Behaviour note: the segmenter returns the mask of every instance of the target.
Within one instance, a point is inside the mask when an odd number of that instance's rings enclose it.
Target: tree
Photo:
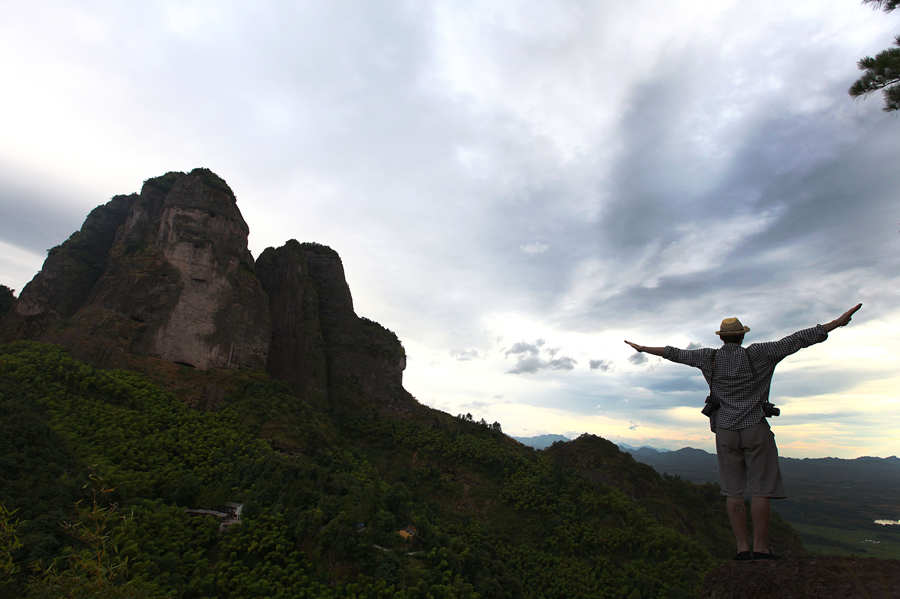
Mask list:
[[[900,4],[900,0],[863,0],[863,3],[868,4],[873,4],[876,8],[880,8],[887,12],[894,10]]]
[[[14,291],[4,285],[0,285],[0,317],[6,314],[12,307],[15,302]]]
[[[23,546],[17,534],[21,522],[14,517],[17,510],[9,510],[0,502],[0,574],[3,581],[9,581],[8,583],[0,582],[0,591],[9,590],[7,586],[11,588],[14,577],[21,569],[15,559],[15,554]]]
[[[849,88],[848,93],[853,97],[858,97],[882,89],[885,102],[884,111],[900,110],[900,55],[900,36],[896,36],[894,44],[898,47],[885,50],[873,57],[867,56],[859,60],[856,66],[865,73]],[[867,4],[872,4],[886,12],[891,12],[900,4],[900,0],[862,0]]]

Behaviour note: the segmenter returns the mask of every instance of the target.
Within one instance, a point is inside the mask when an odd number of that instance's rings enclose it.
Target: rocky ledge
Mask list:
[[[705,579],[701,596],[705,599],[756,599],[762,597],[776,597],[786,599],[846,599],[854,597],[889,598],[900,598],[900,560],[886,560],[867,558],[829,556],[814,558],[729,562],[710,572]]]

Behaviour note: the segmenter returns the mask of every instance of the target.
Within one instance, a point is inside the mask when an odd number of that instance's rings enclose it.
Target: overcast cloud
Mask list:
[[[752,329],[745,342],[773,339],[833,318],[858,301],[865,303],[849,328],[783,362],[776,374],[772,398],[783,407],[782,454],[799,457],[900,454],[898,424],[872,428],[884,413],[896,413],[900,317],[899,115],[881,112],[881,97],[852,101],[845,91],[857,76],[856,59],[885,49],[900,30],[900,13],[885,15],[854,2],[672,2],[482,3],[454,2],[356,2],[296,3],[178,2],[9,4],[0,23],[0,131],[0,282],[20,290],[39,268],[47,250],[77,229],[91,208],[166,171],[208,166],[229,182],[249,227],[253,255],[291,238],[328,244],[341,254],[357,311],[397,332],[409,353],[405,385],[423,403],[453,413],[474,410],[512,435],[589,432],[632,445],[712,447],[699,410],[706,392],[696,370],[633,352],[622,338],[649,345],[710,346],[722,317],[737,316]],[[823,405],[855,414],[836,436]]]

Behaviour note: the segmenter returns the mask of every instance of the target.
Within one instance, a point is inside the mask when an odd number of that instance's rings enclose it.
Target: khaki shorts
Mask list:
[[[748,485],[750,494],[754,496],[774,498],[786,498],[778,462],[778,453],[773,432],[764,418],[759,424],[738,431],[718,429],[716,433],[716,442],[720,483],[723,496],[743,496]]]

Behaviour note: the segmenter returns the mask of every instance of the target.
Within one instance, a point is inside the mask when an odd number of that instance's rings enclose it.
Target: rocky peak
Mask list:
[[[100,362],[115,362],[116,352],[145,354],[202,368],[231,367],[264,367],[270,333],[266,296],[254,274],[253,260],[247,248],[248,228],[238,209],[233,193],[224,181],[206,169],[194,169],[190,174],[171,173],[146,181],[139,195],[121,196],[91,213],[81,231],[52,251],[40,273],[24,289],[16,310],[27,336],[65,344],[81,356]]]
[[[15,308],[17,313],[26,317],[34,317],[45,322],[72,316],[86,301],[93,287],[105,270],[110,249],[115,239],[117,231],[127,217],[138,196],[134,194],[127,196],[114,196],[107,204],[96,207],[89,213],[80,230],[75,232],[62,244],[51,249],[41,271],[22,291]]]
[[[345,403],[359,397],[390,403],[409,396],[402,387],[402,372],[405,367],[405,353],[396,335],[374,322],[356,315],[340,258],[336,252],[327,246],[290,240],[281,248],[268,248],[257,258],[256,269],[260,280],[269,297],[273,331],[268,363],[268,370],[272,376],[291,382],[311,400]]]
[[[287,381],[307,400],[331,405],[373,400],[383,405],[412,401],[401,385],[406,356],[397,336],[379,324],[356,315],[340,257],[328,246],[291,240],[278,249],[268,247],[255,263],[247,247],[248,228],[227,183],[208,169],[195,169],[189,173],[171,172],[145,181],[139,194],[117,197],[92,211],[79,231],[50,252],[40,273],[26,286],[11,312],[0,322],[0,339],[29,338],[63,344],[78,357],[106,366],[124,364],[126,355],[144,355],[201,368],[265,368],[272,376]]]

